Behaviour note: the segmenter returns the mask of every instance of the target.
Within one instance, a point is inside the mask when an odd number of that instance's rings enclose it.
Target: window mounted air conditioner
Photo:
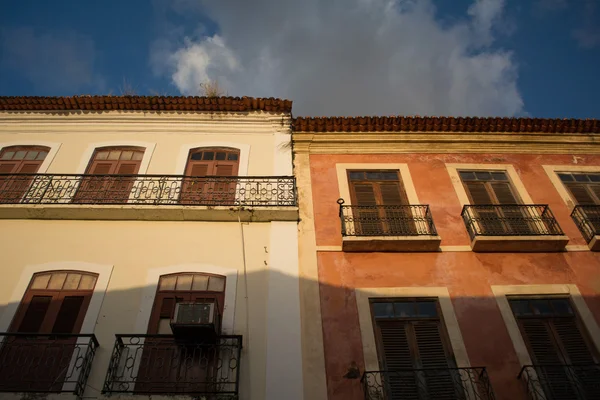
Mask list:
[[[204,303],[183,302],[176,304],[175,312],[171,322],[171,326],[173,333],[176,337],[201,339],[216,336],[216,328],[215,321],[217,317],[215,314],[215,303],[202,302]]]

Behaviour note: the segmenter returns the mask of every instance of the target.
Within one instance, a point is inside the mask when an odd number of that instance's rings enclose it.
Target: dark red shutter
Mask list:
[[[17,331],[23,333],[37,333],[40,329],[53,298],[52,296],[33,296],[27,307],[27,309]]]
[[[356,205],[363,206],[373,206],[377,205],[373,184],[364,184],[354,184],[354,190],[356,201]]]
[[[493,203],[492,199],[489,194],[486,187],[485,182],[468,182],[464,184],[470,195],[473,205],[488,205]]]
[[[84,296],[67,296],[63,299],[52,329],[52,333],[78,333],[73,331],[82,309],[84,302]]]

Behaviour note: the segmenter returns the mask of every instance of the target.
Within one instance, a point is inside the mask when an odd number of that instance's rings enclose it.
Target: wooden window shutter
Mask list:
[[[174,313],[176,302],[177,304],[177,299],[174,297],[163,297],[162,300],[160,308],[160,318],[172,318]]]
[[[132,175],[137,174],[139,168],[139,164],[137,163],[121,163],[118,167],[116,174],[128,175]]]
[[[355,196],[356,204],[360,206],[373,206],[377,205],[374,189],[372,184],[354,184],[353,187]]]
[[[16,173],[18,168],[19,163],[13,162],[0,162],[0,173],[3,174],[7,174]]]
[[[233,176],[234,166],[232,165],[222,164],[218,164],[216,165],[215,174],[217,176]]]
[[[428,322],[416,322],[414,325],[415,336],[419,353],[419,359],[423,368],[447,368],[448,364],[447,355],[442,340],[438,322]]]
[[[402,195],[400,188],[398,184],[385,184],[380,184],[381,197],[383,205],[397,205],[408,204],[407,200]]]
[[[204,176],[208,175],[209,168],[209,164],[193,164],[191,167],[190,174],[188,175],[195,176]]]
[[[487,190],[486,186],[484,182],[466,182],[465,185],[470,196],[471,200],[474,205],[488,205],[493,203],[492,199]]]
[[[510,183],[500,182],[491,182],[490,185],[498,201],[498,204],[517,204],[519,203],[516,197],[514,195]]]
[[[102,175],[111,174],[111,173],[116,165],[116,163],[104,162],[100,163],[95,163],[93,164],[88,172],[90,174],[98,175]]]
[[[580,331],[575,318],[557,318],[552,321],[555,331],[568,359],[567,362],[570,364],[591,364],[595,362],[590,351]]]
[[[529,344],[530,351],[535,364],[559,364],[563,363],[560,353],[553,340],[551,331],[548,322],[541,319],[522,319],[521,321],[522,329]]]
[[[385,356],[385,364],[384,369],[390,370],[397,369],[410,369],[414,368],[406,331],[406,323],[399,321],[379,321],[378,325],[380,333],[381,342]]]
[[[590,194],[587,189],[585,184],[570,183],[566,185],[574,198],[579,205],[593,205],[596,203],[594,199]]]
[[[52,301],[52,296],[33,296],[30,301],[24,316],[16,332],[27,333],[35,333],[39,332],[48,309]]]
[[[52,329],[52,333],[72,333],[79,317],[85,300],[84,296],[66,296],[63,300],[57,315]]]

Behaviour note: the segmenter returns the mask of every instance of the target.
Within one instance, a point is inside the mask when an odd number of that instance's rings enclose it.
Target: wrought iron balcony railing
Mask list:
[[[94,335],[49,334],[0,333],[0,392],[35,392],[39,393],[70,392],[78,396],[83,394],[95,353],[99,345]]]
[[[446,399],[467,400],[493,400],[495,397],[485,368],[442,368],[438,369],[420,369],[365,372],[362,378],[365,396],[365,400],[401,400],[405,399],[426,400]]]
[[[0,174],[0,204],[97,204],[174,205],[215,206],[297,206],[295,178],[289,176],[267,177],[250,177],[246,176],[228,177],[206,176],[150,175],[84,175],[52,174]]]
[[[600,234],[600,205],[578,205],[572,210],[571,216],[581,233],[589,244],[595,236]]]
[[[513,205],[465,205],[461,214],[471,239],[473,239],[477,236],[525,236],[548,235],[564,235],[561,228],[547,205],[525,205],[515,204]]]
[[[437,235],[435,226],[428,205],[398,205],[376,206],[343,206],[343,200],[339,199],[340,208],[339,213],[341,221],[342,236],[413,236],[426,235],[433,236]]]
[[[203,341],[181,341],[170,335],[116,335],[116,340],[103,389],[103,393],[170,394],[182,394],[222,399],[238,399],[240,361],[242,345],[242,336],[219,336],[212,340]]]
[[[524,366],[518,376],[518,378],[524,380],[531,400],[595,400],[600,399],[600,364],[593,364],[589,365],[532,365]]]

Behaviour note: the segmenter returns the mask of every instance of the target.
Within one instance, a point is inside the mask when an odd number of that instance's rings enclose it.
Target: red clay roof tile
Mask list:
[[[121,110],[156,111],[254,111],[291,112],[293,102],[289,100],[272,98],[226,97],[209,98],[205,97],[163,96],[82,96],[62,97],[0,96],[0,110],[11,111],[50,111],[77,110],[98,111]]]
[[[403,131],[408,132],[509,132],[564,133],[600,133],[600,119],[550,119],[528,118],[518,118],[442,117],[417,117],[391,116],[389,117],[299,117],[294,119],[293,128],[295,132],[399,132]]]

